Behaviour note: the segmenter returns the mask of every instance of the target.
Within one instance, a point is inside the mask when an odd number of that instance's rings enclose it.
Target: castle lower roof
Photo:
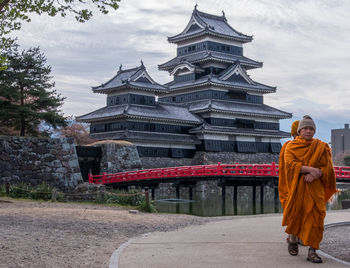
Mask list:
[[[184,55],[182,56],[178,56],[165,63],[158,65],[158,69],[166,71],[170,71],[183,61],[189,62],[193,64],[198,63],[209,61],[216,61],[231,64],[236,63],[234,62],[239,61],[242,66],[247,69],[260,68],[264,64],[261,62],[255,61],[244,56],[229,54],[224,53],[215,51],[201,51],[191,54]]]
[[[166,84],[168,88],[168,92],[170,92],[181,89],[186,88],[192,88],[204,86],[206,85],[222,87],[232,89],[236,89],[254,92],[263,93],[271,93],[276,92],[276,87],[272,87],[261,83],[255,82],[252,84],[236,81],[221,80],[217,75],[207,75],[195,80],[176,82],[178,81],[172,81]]]
[[[113,119],[122,118],[138,119],[143,120],[147,120],[151,119],[155,121],[171,122],[176,123],[198,124],[203,121],[196,115],[189,112],[187,107],[183,105],[172,104],[166,103],[158,103],[153,106],[139,105],[135,104],[131,104],[108,106],[102,108],[93,112],[77,117],[78,121],[91,123],[92,122],[104,121]]]
[[[195,134],[232,134],[242,136],[266,137],[282,138],[286,138],[290,137],[290,133],[278,130],[279,131],[267,130],[245,129],[232,127],[216,126],[206,123],[204,123],[198,127],[192,129],[191,128],[189,132]]]
[[[243,115],[261,117],[275,118],[282,119],[291,118],[292,114],[280,110],[269,106],[264,104],[260,104],[246,103],[234,101],[216,100],[199,100],[201,101],[196,101],[188,103],[189,107],[189,111],[193,113],[216,112],[228,114]]]
[[[135,88],[146,91],[159,92],[163,92],[167,89],[165,87],[155,82],[149,75],[146,70],[142,62],[141,66],[130,69],[123,70],[120,68],[116,75],[111,79],[105,83],[100,85],[101,86],[92,87],[94,93],[102,93],[106,94],[126,87],[131,88]]]
[[[160,143],[176,144],[193,145],[199,144],[201,143],[197,137],[193,135],[187,134],[177,134],[167,133],[151,132],[147,132],[128,130],[121,131],[116,131],[97,133],[92,133],[90,137],[101,140],[106,139],[128,140],[134,142],[151,143],[155,144]]]

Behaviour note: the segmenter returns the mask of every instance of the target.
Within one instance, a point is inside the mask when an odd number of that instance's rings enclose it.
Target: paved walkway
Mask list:
[[[308,267],[350,267],[332,259],[323,257],[323,264],[314,264],[306,261],[307,247],[299,247],[299,255],[295,257],[288,254],[287,250],[286,235],[281,225],[282,215],[241,216],[233,217],[216,222],[212,222],[201,226],[193,226],[170,232],[160,232],[152,233],[130,241],[115,252],[111,259],[110,268],[142,268],[146,267],[159,268],[202,268],[211,267],[215,268],[238,267],[260,268],[287,267],[297,268]],[[350,210],[327,212],[325,224],[350,221]]]

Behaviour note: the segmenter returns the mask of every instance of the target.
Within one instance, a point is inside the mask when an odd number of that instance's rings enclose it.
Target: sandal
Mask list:
[[[307,260],[313,263],[322,263],[322,260],[320,256],[316,254],[316,250],[311,248],[309,248]]]
[[[295,256],[299,255],[298,254],[298,244],[299,243],[295,242],[296,243],[290,242],[289,238],[287,238],[288,247],[288,251],[290,255]]]

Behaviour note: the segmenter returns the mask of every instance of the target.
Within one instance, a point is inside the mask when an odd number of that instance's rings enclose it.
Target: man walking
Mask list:
[[[286,233],[298,237],[303,241],[304,245],[309,247],[307,260],[317,264],[323,261],[316,253],[323,236],[324,226],[324,220],[326,213],[326,203],[329,199],[336,191],[336,180],[332,162],[331,151],[328,144],[313,138],[316,130],[315,124],[311,117],[306,115],[300,122],[297,130],[298,136],[287,144],[283,156],[283,162],[280,166],[279,174],[286,179],[288,187],[288,195],[283,205],[284,211],[282,225],[286,227]],[[288,240],[288,250],[291,255],[298,255],[298,244],[294,241]]]

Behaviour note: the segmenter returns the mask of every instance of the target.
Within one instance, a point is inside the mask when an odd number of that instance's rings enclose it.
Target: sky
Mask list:
[[[273,1],[263,0],[176,0],[121,0],[119,9],[103,16],[96,11],[93,18],[85,23],[77,23],[72,15],[65,18],[34,15],[30,23],[24,23],[22,29],[14,33],[22,49],[39,46],[52,70],[53,80],[59,93],[67,98],[62,110],[65,115],[74,117],[88,113],[106,105],[106,95],[94,94],[90,88],[108,81],[116,74],[121,63],[124,69],[139,66],[142,60],[152,78],[159,83],[166,83],[172,79],[167,72],[158,70],[158,66],[176,56],[176,45],[168,43],[167,38],[182,32],[190,19],[194,6],[198,3],[198,10],[219,16],[224,11],[229,24],[238,31],[248,35],[253,35],[253,41],[244,45],[244,56],[264,63],[262,68],[247,71],[251,78],[258,82],[277,87],[277,92],[265,95],[264,100],[265,104],[293,114],[293,118],[280,121],[281,129],[289,132],[291,123],[306,114],[315,119],[317,127],[315,136],[327,142],[330,141],[331,128],[343,128],[344,123],[349,123],[350,105],[350,15],[350,0],[277,0]]]

